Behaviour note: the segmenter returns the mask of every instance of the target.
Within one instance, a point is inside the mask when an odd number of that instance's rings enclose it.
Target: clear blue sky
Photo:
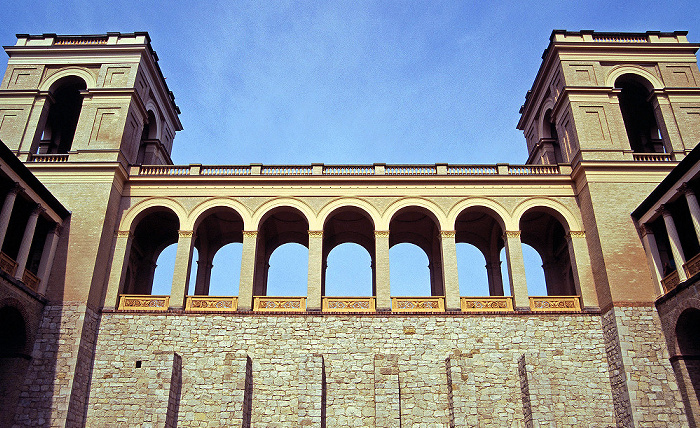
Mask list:
[[[21,2],[4,0],[0,17],[0,43],[14,45],[16,33],[90,34],[111,32],[149,31],[162,69],[182,111],[183,131],[176,135],[172,158],[176,164],[323,163],[523,163],[526,159],[525,142],[521,132],[515,129],[520,105],[535,76],[552,29],[612,31],[687,30],[691,41],[700,42],[700,1],[587,1],[529,2],[437,1],[354,1],[299,2],[285,1],[159,2],[144,0],[123,2],[30,0]],[[5,69],[6,56],[1,57],[0,68]]]

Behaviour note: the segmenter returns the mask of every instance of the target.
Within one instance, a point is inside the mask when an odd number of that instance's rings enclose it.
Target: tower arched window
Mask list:
[[[645,80],[637,76],[627,74],[619,77],[615,83],[615,87],[620,89],[619,102],[627,135],[632,151],[643,153],[664,153],[665,149],[651,97],[650,84]]]
[[[86,89],[86,83],[78,77],[71,76],[62,79],[55,83],[51,91],[52,99],[39,148],[39,153],[60,154],[68,153],[71,149],[73,142],[82,106],[82,102],[83,98],[80,92]]]

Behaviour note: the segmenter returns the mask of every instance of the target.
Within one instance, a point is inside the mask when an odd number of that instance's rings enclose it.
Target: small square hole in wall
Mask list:
[[[141,368],[142,364],[142,361],[141,360],[137,360],[135,364],[136,369],[137,368]]]

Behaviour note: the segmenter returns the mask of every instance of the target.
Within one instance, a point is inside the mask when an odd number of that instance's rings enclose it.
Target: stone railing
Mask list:
[[[238,308],[238,297],[234,297],[198,296],[187,296],[185,307],[185,311],[216,311],[235,312]]]
[[[559,165],[522,165],[514,166],[508,165],[508,171],[509,175],[554,175],[559,174]]]
[[[253,310],[263,312],[302,312],[306,310],[306,297],[277,297],[255,296],[254,299]]]
[[[601,42],[635,43],[638,42],[648,42],[648,38],[642,35],[638,36],[619,34],[612,34],[608,35],[604,34],[593,34],[592,37],[594,41]]]
[[[514,299],[510,296],[489,296],[485,297],[460,297],[460,304],[462,312],[512,312],[514,309]]]
[[[40,279],[34,274],[30,271],[26,269],[23,273],[22,282],[28,287],[35,291],[37,291],[38,286],[40,282]]]
[[[29,158],[30,162],[52,163],[61,162],[68,162],[69,154],[31,154]]]
[[[392,311],[397,312],[445,312],[444,296],[432,296],[430,297],[391,297],[392,307]]]
[[[200,175],[207,175],[230,176],[240,176],[251,175],[251,166],[208,166],[206,167],[201,167],[200,171]]]
[[[179,176],[190,175],[190,166],[181,166],[159,165],[144,165],[140,167],[139,175],[158,176]]]
[[[685,271],[687,278],[690,278],[700,272],[700,253],[699,253],[686,262],[683,267]]]
[[[168,311],[170,296],[139,295],[121,295],[118,307],[118,310],[145,311]]]
[[[87,45],[102,44],[106,44],[109,38],[105,36],[91,37],[84,37],[57,37],[54,42],[54,45]]]
[[[495,175],[499,174],[497,166],[493,165],[447,165],[447,175]]]
[[[673,272],[662,279],[661,282],[664,292],[667,293],[677,287],[680,283],[680,278],[677,270],[673,271]]]
[[[387,165],[383,164],[365,165],[325,165],[321,164],[305,165],[271,165],[267,166],[259,164],[243,165],[208,165],[193,164],[185,166],[165,165],[136,165],[131,167],[130,175],[143,176],[267,176],[381,176],[387,175],[392,176],[522,176],[569,175],[570,166],[548,165],[510,165],[506,164],[492,165],[453,165],[445,164],[423,165]]]
[[[261,169],[261,175],[288,176],[308,175],[312,175],[312,166],[307,166],[291,165],[289,166],[263,166]]]
[[[385,168],[386,175],[410,175],[408,176],[417,175],[433,175],[437,174],[436,166],[424,165],[387,165]]]
[[[0,252],[0,269],[9,275],[14,277],[18,265],[17,262],[3,252]]]
[[[543,296],[541,297],[529,297],[530,309],[536,312],[558,312],[581,311],[580,296]]]
[[[643,162],[667,162],[671,161],[671,154],[665,153],[633,153],[633,160]]]
[[[331,165],[327,166],[323,166],[323,175],[375,175],[375,167],[371,165]]]
[[[322,310],[330,312],[374,312],[376,309],[376,302],[374,297],[323,297],[322,302]]]

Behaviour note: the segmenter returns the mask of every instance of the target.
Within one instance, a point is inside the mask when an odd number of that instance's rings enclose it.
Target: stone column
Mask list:
[[[208,295],[210,286],[211,271],[213,267],[213,258],[208,248],[201,248],[199,254],[199,259],[197,262],[197,271],[194,294],[197,295]]]
[[[488,280],[489,290],[490,295],[495,296],[501,296],[504,294],[503,285],[503,281],[501,271],[501,262],[498,258],[496,261],[491,261],[486,263],[486,267]]]
[[[508,266],[511,294],[514,297],[516,310],[530,310],[529,299],[525,274],[525,269],[522,251],[522,246],[520,236],[522,232],[518,231],[506,231],[504,239],[506,248],[507,262]]]
[[[700,206],[696,196],[692,189],[685,182],[679,189],[679,191],[682,191],[685,195],[686,200],[688,205],[692,220],[697,239],[700,241]]]
[[[112,265],[107,287],[104,309],[109,310],[113,310],[117,307],[119,295],[122,292],[124,283],[126,280],[126,273],[128,268],[132,242],[134,235],[129,231],[118,231],[116,234],[116,241],[113,254]]]
[[[643,245],[646,250],[647,258],[653,274],[655,277],[658,285],[663,278],[663,266],[659,252],[657,242],[650,226],[644,224],[640,227]],[[662,288],[658,288],[657,292],[663,294]]]
[[[315,231],[309,230],[308,264],[307,299],[307,310],[312,311],[320,311],[322,298],[321,294],[323,267],[323,255],[322,251],[323,235],[323,231]]]
[[[242,255],[239,290],[238,306],[239,310],[248,311],[252,310],[253,292],[256,257],[257,231],[243,231]]]
[[[581,296],[583,309],[599,309],[597,294],[590,259],[585,232],[581,231],[570,231],[567,237],[568,243],[569,254],[576,292]]]
[[[461,311],[458,271],[455,239],[456,231],[440,231],[442,255],[445,297],[445,302],[446,310],[451,311]]]
[[[677,271],[681,282],[687,279],[683,266],[686,260],[683,251],[680,239],[671,213],[663,204],[659,210],[663,217],[667,232],[669,237],[670,245]]]
[[[45,210],[38,204],[31,213],[28,219],[18,253],[17,260],[17,269],[15,273],[15,278],[22,280],[33,238],[39,214]]]
[[[193,239],[194,231],[189,231],[179,230],[174,272],[171,290],[170,305],[170,309],[183,309],[189,281],[189,274],[191,266],[193,247]]]
[[[52,231],[48,232],[43,248],[37,276],[40,281],[38,292],[42,295],[46,293],[49,278],[60,234],[62,228],[56,224]]]
[[[0,211],[0,249],[2,248],[8,227],[12,212],[17,193],[22,189],[19,183],[15,183],[14,187],[10,189],[8,193],[5,198],[2,208]]]
[[[376,270],[376,307],[378,311],[386,311],[391,310],[390,283],[389,241],[390,231],[375,231],[375,248]]]

